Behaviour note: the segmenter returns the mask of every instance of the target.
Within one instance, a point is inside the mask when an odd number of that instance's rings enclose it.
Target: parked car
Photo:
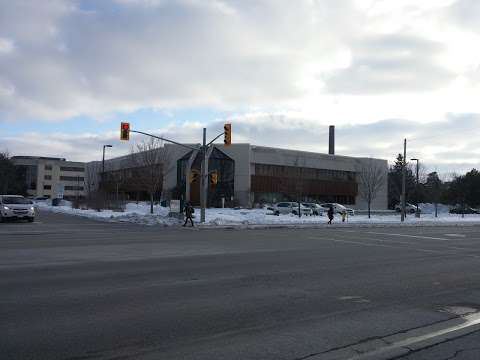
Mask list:
[[[335,213],[342,214],[345,210],[349,216],[353,216],[356,214],[355,213],[354,209],[348,208],[343,205],[336,203],[324,203],[319,205],[326,210],[327,212],[330,207],[333,207]]]
[[[298,215],[299,207],[299,206],[297,202],[279,202],[273,206],[273,211],[274,215],[287,214],[291,214]],[[304,205],[300,204],[300,209],[301,215],[312,215],[313,213],[311,208],[303,206]]]
[[[0,195],[0,223],[8,219],[26,219],[30,222],[33,222],[35,217],[35,209],[32,201],[22,196],[18,195]]]
[[[415,205],[408,203],[406,203],[405,206],[405,211],[408,213],[414,214],[415,213],[417,208]],[[401,212],[401,204],[397,204],[395,207],[396,212]],[[421,212],[421,210],[419,207],[419,212]]]
[[[312,209],[312,214],[316,216],[323,216],[325,209],[321,206],[319,204],[313,203],[302,203],[302,205],[311,209]]]
[[[449,213],[456,214],[480,214],[480,210],[474,208],[457,206],[452,208],[449,211]]]

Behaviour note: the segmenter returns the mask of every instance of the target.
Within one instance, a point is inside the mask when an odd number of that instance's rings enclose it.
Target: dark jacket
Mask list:
[[[331,206],[328,210],[327,214],[329,218],[333,218],[334,214],[333,208]]]
[[[192,217],[193,212],[194,214],[194,209],[190,204],[186,204],[188,205],[185,205],[185,213],[187,217]]]

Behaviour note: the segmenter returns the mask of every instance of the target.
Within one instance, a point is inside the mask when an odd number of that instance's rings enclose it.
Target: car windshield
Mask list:
[[[25,198],[21,197],[16,197],[10,196],[12,197],[3,197],[2,199],[4,204],[31,204],[31,201]]]

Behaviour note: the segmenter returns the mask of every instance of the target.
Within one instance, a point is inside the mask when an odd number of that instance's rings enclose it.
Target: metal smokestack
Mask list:
[[[334,155],[335,153],[335,127],[334,125],[330,125],[329,128],[329,152],[327,152],[331,155]]]

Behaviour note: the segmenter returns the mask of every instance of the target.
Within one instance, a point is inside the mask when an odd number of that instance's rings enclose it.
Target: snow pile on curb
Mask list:
[[[240,227],[269,226],[282,226],[295,227],[322,226],[326,224],[327,220],[326,216],[304,216],[300,218],[292,214],[275,216],[265,209],[219,209],[213,208],[206,210],[206,223],[201,227],[218,227],[233,226]],[[81,216],[104,221],[148,225],[178,226],[182,223],[177,219],[168,216],[169,208],[154,206],[154,213],[150,215],[150,206],[146,203],[128,203],[124,212],[117,212],[110,210],[97,211],[90,209],[73,209],[69,204],[53,207],[47,203],[41,203],[37,205],[41,209],[53,212]],[[439,217],[435,218],[433,214],[424,212],[419,219],[412,215],[407,215],[404,225],[410,226],[423,225],[445,225],[480,224],[480,215],[467,215],[463,218],[459,215],[449,213],[443,209],[439,213]],[[334,224],[343,226],[358,225],[366,226],[371,225],[379,226],[400,224],[400,214],[388,212],[372,215],[370,219],[365,215],[357,215],[349,217],[346,223],[342,223],[339,215],[335,216]],[[194,221],[198,224],[200,219],[200,211],[196,209]]]

